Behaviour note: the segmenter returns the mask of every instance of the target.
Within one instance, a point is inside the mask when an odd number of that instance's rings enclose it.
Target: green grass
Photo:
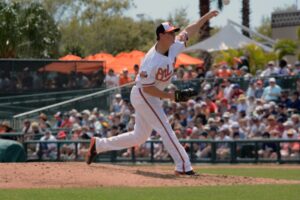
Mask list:
[[[254,177],[269,178],[279,179],[294,180],[300,180],[300,170],[298,169],[287,169],[283,166],[281,169],[263,168],[210,168],[202,169],[196,170],[200,173],[217,174],[227,175],[242,176]]]
[[[76,200],[120,200],[124,199],[133,200],[174,200],[178,199],[183,200],[192,200],[196,199],[207,200],[295,200],[300,198],[300,184],[296,185],[253,185],[219,186],[189,187],[137,188],[118,187],[110,188],[101,188],[87,189],[83,188],[79,189],[24,189],[0,189],[0,200],[69,200],[67,199]],[[256,168],[214,168],[203,168],[199,167],[199,172],[201,173],[230,175],[284,179],[300,180],[300,170],[294,169],[285,169],[284,166],[280,169]]]
[[[101,199],[110,200],[157,200],[174,200],[178,199],[183,200],[196,200],[200,199],[207,200],[278,200],[294,200],[299,199],[300,192],[299,185],[261,185],[249,186],[243,185],[245,186],[221,186],[199,187],[186,187],[152,188],[110,188],[88,189],[45,189],[23,190],[0,190],[0,194],[1,200],[30,200],[34,199],[43,200],[65,200],[69,199],[74,200],[103,200]]]

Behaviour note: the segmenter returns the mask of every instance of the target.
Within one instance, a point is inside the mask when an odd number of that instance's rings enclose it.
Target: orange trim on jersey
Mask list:
[[[142,84],[142,86],[150,86],[155,84],[155,82],[147,84]]]
[[[178,153],[183,163],[182,165],[183,171],[183,172],[187,172],[185,170],[185,161],[178,148],[175,144],[170,135],[167,129],[160,118],[159,117],[159,116],[155,111],[148,101],[146,99],[142,92],[142,91],[139,87],[139,90],[140,94],[146,103],[150,108],[159,121],[163,127],[169,138],[171,142],[174,146]]]

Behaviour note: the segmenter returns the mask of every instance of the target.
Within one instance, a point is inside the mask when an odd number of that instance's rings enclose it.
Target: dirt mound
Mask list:
[[[0,188],[49,188],[92,187],[109,187],[113,186],[128,187],[151,187],[174,186],[201,186],[224,185],[249,184],[299,184],[300,181],[280,180],[269,179],[232,176],[204,174],[202,174],[198,177],[176,177],[173,173],[172,167],[168,166],[150,165],[152,166],[131,166],[104,164],[93,164],[88,167],[85,163],[73,162],[71,163],[67,162],[65,163],[24,163],[20,164],[16,163],[10,164],[0,164],[1,171],[0,176]]]

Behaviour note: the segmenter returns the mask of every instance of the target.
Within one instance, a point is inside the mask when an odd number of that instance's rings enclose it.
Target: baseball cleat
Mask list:
[[[200,175],[192,170],[191,171],[185,172],[183,172],[175,171],[175,175],[178,176],[188,176],[193,177],[191,176],[195,177],[193,176],[198,176]]]
[[[89,166],[92,163],[97,155],[96,148],[96,140],[93,136],[90,141],[90,144],[89,149],[86,156],[86,162]]]

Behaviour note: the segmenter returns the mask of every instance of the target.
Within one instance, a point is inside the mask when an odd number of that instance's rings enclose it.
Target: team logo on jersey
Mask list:
[[[141,71],[139,75],[140,75],[141,78],[147,78],[148,75],[146,71]]]
[[[158,70],[156,74],[156,80],[165,82],[169,80],[172,77],[173,71],[169,69],[169,65],[167,65],[167,68],[163,69],[165,68],[158,68]]]

